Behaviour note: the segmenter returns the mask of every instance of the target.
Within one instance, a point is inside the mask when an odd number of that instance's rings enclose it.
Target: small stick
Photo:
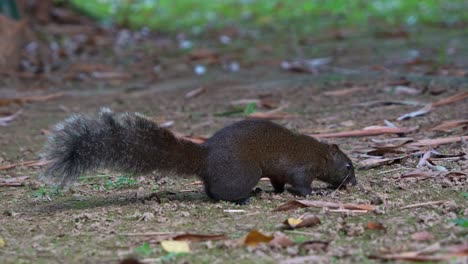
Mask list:
[[[366,210],[357,210],[341,209],[331,209],[327,210],[328,212],[343,213],[356,213],[360,214],[359,213],[363,214],[369,212]]]
[[[173,235],[180,234],[182,233],[174,232],[148,232],[144,233],[122,233],[117,235],[128,236],[156,236],[169,235]]]
[[[281,230],[284,232],[297,234],[308,235],[313,236],[318,235],[313,233],[300,231],[295,230]]]
[[[419,207],[430,205],[434,205],[446,203],[451,201],[445,200],[440,200],[438,201],[434,201],[422,203],[413,204],[405,206],[399,208],[400,210]]]

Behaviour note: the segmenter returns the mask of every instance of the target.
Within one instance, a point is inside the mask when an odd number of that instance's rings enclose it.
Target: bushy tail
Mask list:
[[[45,177],[63,185],[88,172],[104,169],[112,169],[120,172],[133,173],[146,173],[155,170],[172,170],[179,173],[190,174],[197,173],[205,162],[205,151],[203,147],[189,141],[178,139],[168,130],[160,127],[155,123],[137,114],[115,114],[105,107],[98,116],[93,117],[82,115],[75,115],[57,125],[47,144],[43,157],[51,162],[46,169]]]

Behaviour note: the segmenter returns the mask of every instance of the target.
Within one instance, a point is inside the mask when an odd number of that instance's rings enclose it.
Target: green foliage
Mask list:
[[[302,243],[308,240],[308,238],[304,236],[300,235],[301,236],[297,236],[293,238],[295,243],[298,244]]]
[[[468,218],[457,218],[452,221],[455,223],[455,224],[460,226],[464,228],[468,228]]]
[[[311,30],[324,26],[362,26],[373,25],[376,21],[392,25],[407,25],[440,23],[451,24],[459,23],[468,20],[468,12],[466,12],[466,3],[462,0],[443,1],[435,0],[385,0],[363,1],[336,0],[332,1],[322,0],[298,0],[292,1],[270,0],[226,0],[222,1],[202,0],[147,0],[143,1],[125,0],[91,0],[87,1],[75,0],[69,0],[73,5],[82,10],[87,14],[105,21],[111,20],[119,24],[136,28],[146,26],[155,29],[166,31],[191,28],[195,30],[208,24],[219,25],[234,22],[273,26],[286,25],[292,21],[303,21],[301,27]]]
[[[243,116],[247,116],[251,114],[256,112],[256,103],[252,102],[250,103],[248,103],[244,110],[243,114],[245,115]]]
[[[61,195],[61,190],[59,186],[47,187],[42,186],[37,190],[32,193],[33,196],[39,198],[45,197],[49,197]]]
[[[243,108],[244,107],[236,107],[231,110],[225,111],[226,112],[215,113],[214,116],[228,117],[232,117],[247,116],[251,114],[256,112],[256,104],[253,102],[249,103]]]
[[[115,181],[111,180],[113,179],[108,179],[105,184],[105,187],[106,191],[110,190],[111,189],[120,189],[124,187],[132,187],[136,185],[136,181],[134,178],[123,176],[119,176],[117,180]]]
[[[168,253],[168,254],[162,257],[161,260],[164,261],[168,262],[173,261],[178,257],[181,256],[187,255],[187,253]]]
[[[152,249],[148,242],[144,242],[142,245],[136,248],[135,247],[135,252],[139,254],[144,256],[148,256],[154,253],[154,249]]]

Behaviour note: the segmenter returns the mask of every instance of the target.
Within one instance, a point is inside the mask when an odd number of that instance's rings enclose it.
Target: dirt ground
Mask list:
[[[417,110],[423,106],[393,104],[368,106],[359,105],[366,102],[411,100],[423,103],[434,102],[468,90],[468,51],[466,30],[428,29],[420,32],[412,32],[410,38],[379,38],[371,34],[356,34],[341,40],[330,38],[317,39],[305,37],[295,42],[289,36],[273,34],[252,37],[248,34],[233,38],[230,44],[220,44],[217,35],[194,41],[195,45],[217,54],[202,55],[201,62],[189,57],[194,53],[180,51],[173,37],[161,37],[135,42],[124,48],[98,47],[96,53],[88,53],[63,62],[59,70],[31,79],[5,74],[0,81],[0,97],[7,98],[64,93],[55,99],[0,105],[0,113],[4,116],[22,109],[21,115],[0,129],[0,166],[37,159],[51,127],[73,113],[94,113],[105,105],[116,111],[140,112],[160,123],[173,121],[172,130],[185,135],[208,136],[226,125],[245,118],[242,113],[230,115],[233,101],[244,99],[263,99],[271,103],[256,108],[259,113],[285,106],[281,111],[293,116],[274,121],[298,132],[312,134],[359,130],[369,126],[385,125],[384,119],[402,127],[417,127],[415,131],[400,135],[385,135],[323,139],[338,144],[358,166],[367,157],[361,152],[379,140],[404,137],[414,140],[467,135],[467,125],[440,132],[429,130],[444,121],[468,119],[468,99],[434,108],[428,114],[397,122],[399,116]],[[431,149],[454,157],[433,159],[434,172],[427,169],[423,173],[437,172],[434,177],[401,177],[415,169],[423,154],[414,154],[392,163],[356,170],[359,186],[335,191],[318,182],[313,187],[323,195],[312,195],[305,199],[349,203],[372,204],[378,208],[368,213],[338,212],[313,207],[277,212],[273,208],[297,198],[288,193],[274,194],[270,184],[264,180],[258,185],[264,190],[244,206],[210,201],[195,177],[182,177],[169,173],[157,173],[130,178],[117,172],[103,172],[86,176],[69,189],[61,190],[43,184],[39,179],[43,166],[22,166],[0,170],[0,178],[28,177],[22,186],[0,188],[0,240],[0,263],[115,263],[128,256],[135,256],[149,263],[169,262],[186,263],[372,263],[381,261],[369,257],[417,250],[419,256],[445,256],[453,247],[467,242],[466,220],[468,216],[466,174],[468,170],[466,141],[422,148],[423,153]],[[191,254],[167,254],[158,243],[164,233],[226,234],[229,239],[222,241],[190,242]],[[254,249],[232,242],[245,236],[252,229],[268,234],[281,231],[295,243],[291,247],[273,248],[263,244]],[[316,58],[333,57],[332,62],[318,68],[315,73],[286,71],[280,67],[282,61],[297,58]],[[114,72],[130,74],[128,78],[100,78],[71,70],[76,63],[108,65]],[[284,230],[281,222],[290,217],[297,218],[307,214],[318,216],[322,224],[295,230]],[[444,261],[454,263],[466,263],[466,249],[463,257],[448,256]],[[193,70],[198,64],[206,66],[206,73],[198,76]],[[238,72],[224,69],[231,61],[240,64]],[[199,95],[187,99],[186,94],[198,88],[204,89]],[[417,93],[399,91],[396,84],[415,89]],[[303,247],[308,240],[327,247]],[[436,203],[405,209],[401,207],[426,202]],[[438,171],[441,167],[462,174],[452,175]],[[326,92],[347,90],[341,94]],[[228,213],[228,209],[244,210]],[[395,153],[384,153],[392,158]]]

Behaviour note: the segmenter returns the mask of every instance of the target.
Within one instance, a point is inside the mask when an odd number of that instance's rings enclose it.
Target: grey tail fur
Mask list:
[[[108,108],[103,108],[98,116],[93,117],[82,115],[75,115],[57,125],[46,146],[43,158],[51,161],[46,170],[44,176],[49,180],[59,182],[63,185],[86,173],[102,169],[108,169],[128,173],[146,173],[156,170],[169,170],[185,174],[195,174],[199,172],[205,162],[205,151],[203,147],[189,141],[179,139],[168,130],[160,127],[155,123],[137,114],[114,114]]]

